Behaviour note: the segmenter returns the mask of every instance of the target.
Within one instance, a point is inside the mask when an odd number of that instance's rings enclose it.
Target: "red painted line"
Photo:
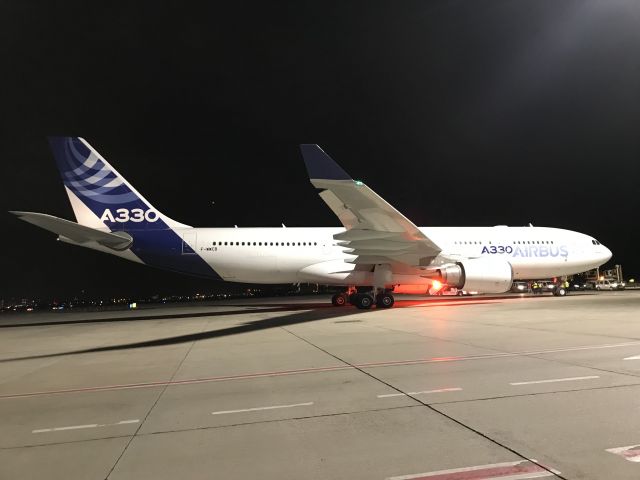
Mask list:
[[[552,473],[538,465],[528,462],[521,463],[523,464],[501,467],[496,467],[474,470],[445,473],[433,475],[427,475],[419,477],[414,477],[413,480],[484,480],[497,479],[519,475],[548,473],[551,477]],[[527,476],[519,478],[527,478]]]
[[[623,452],[620,454],[626,458],[630,458],[640,456],[640,449],[637,448],[639,447],[635,447],[635,449],[630,449]]]
[[[281,376],[341,370],[353,369],[354,367],[347,365],[342,366],[326,367],[281,371],[265,372],[250,374],[246,374],[198,378],[174,381],[161,381],[138,383],[109,385],[45,391],[40,391],[24,393],[0,395],[0,400],[5,399],[74,393],[106,391],[130,389],[148,388],[177,385],[184,385],[232,380],[238,380],[256,378]]]
[[[5,399],[20,398],[49,395],[131,389],[193,384],[270,377],[345,370],[360,368],[368,368],[417,365],[422,364],[479,360],[513,357],[556,352],[620,347],[640,344],[640,342],[625,342],[627,343],[571,347],[534,351],[512,352],[465,356],[438,357],[393,361],[373,362],[350,365],[342,365],[323,367],[262,372],[232,375],[205,377],[173,381],[158,381],[74,388],[0,395],[0,400]]]
[[[4,399],[29,397],[47,395],[118,390],[159,387],[164,386],[196,384],[267,377],[272,377],[353,369],[358,368],[367,368],[409,365],[459,361],[510,356],[517,356],[518,354],[503,353],[505,354],[493,354],[464,357],[437,357],[425,359],[418,359],[397,361],[375,362],[351,365],[346,365],[278,371],[261,372],[255,373],[197,378],[173,381],[160,381],[85,387],[23,393],[0,395],[0,400]]]

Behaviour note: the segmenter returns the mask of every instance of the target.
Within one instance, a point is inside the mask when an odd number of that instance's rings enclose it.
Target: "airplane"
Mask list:
[[[353,179],[316,144],[301,144],[300,149],[312,184],[321,198],[340,220],[342,227],[284,228],[195,228],[173,220],[156,209],[85,140],[79,137],[51,137],[49,141],[77,222],[41,213],[13,211],[20,219],[57,234],[60,241],[104,252],[132,261],[180,273],[224,281],[260,284],[309,283],[337,286],[343,290],[332,297],[332,305],[341,306],[350,303],[361,309],[393,307],[393,291],[406,287],[429,288],[437,282],[457,289],[487,293],[501,293],[509,290],[514,280],[561,277],[593,269],[611,259],[611,251],[591,236],[563,229],[539,227],[418,227],[361,181]],[[556,288],[556,295],[566,295],[566,289]]]

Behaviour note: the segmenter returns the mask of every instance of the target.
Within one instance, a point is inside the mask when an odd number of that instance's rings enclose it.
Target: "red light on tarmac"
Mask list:
[[[436,280],[435,280],[432,285],[433,290],[438,291],[439,291],[443,288],[443,284],[440,281]]]

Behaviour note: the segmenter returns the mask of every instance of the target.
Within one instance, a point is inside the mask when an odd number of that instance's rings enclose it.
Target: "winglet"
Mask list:
[[[350,176],[328,155],[316,144],[301,144],[300,148],[310,179],[343,180],[352,180]]]

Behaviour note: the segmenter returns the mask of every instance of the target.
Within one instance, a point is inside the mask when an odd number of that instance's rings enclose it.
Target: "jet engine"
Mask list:
[[[513,272],[511,264],[507,260],[499,259],[480,258],[478,259],[471,259],[451,265],[445,266],[437,270],[439,276],[439,280],[450,286],[469,291],[477,291],[485,293],[502,293],[508,291],[511,287],[513,280]]]

